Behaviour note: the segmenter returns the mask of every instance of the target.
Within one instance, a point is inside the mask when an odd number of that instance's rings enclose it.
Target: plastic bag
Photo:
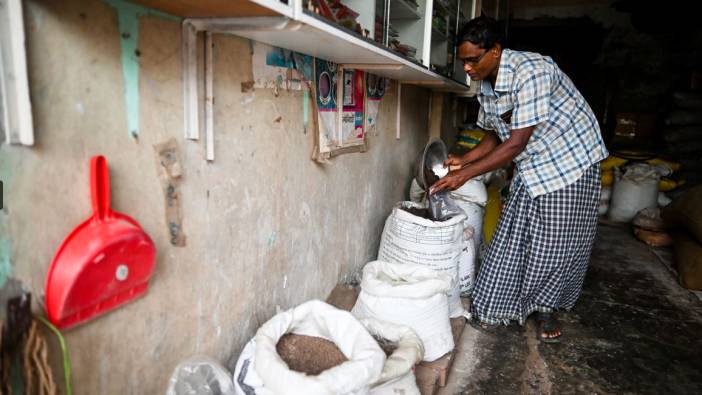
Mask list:
[[[429,210],[431,218],[436,221],[445,221],[454,217],[464,214],[463,211],[455,202],[451,197],[449,191],[442,191],[429,195]]]
[[[229,371],[214,360],[205,356],[195,356],[179,364],[175,369],[170,379],[166,395],[235,395],[233,383]]]

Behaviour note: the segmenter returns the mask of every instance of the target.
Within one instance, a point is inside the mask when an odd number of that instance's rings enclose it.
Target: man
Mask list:
[[[472,310],[482,328],[517,320],[522,326],[528,316],[536,311],[539,340],[555,343],[562,334],[553,312],[572,309],[581,291],[596,231],[600,186],[599,162],[608,156],[593,112],[571,81],[549,57],[534,53],[514,51],[504,48],[504,37],[497,22],[492,18],[480,17],[468,22],[458,34],[458,56],[471,80],[480,81],[478,126],[488,131],[481,143],[462,157],[449,157],[445,166],[461,166],[433,185],[429,193],[457,188],[472,178],[515,161],[516,167],[509,197],[481,266],[473,295]]]

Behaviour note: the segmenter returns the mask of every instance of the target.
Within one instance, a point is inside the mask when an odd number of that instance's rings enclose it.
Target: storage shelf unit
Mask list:
[[[432,27],[432,42],[447,41],[448,39],[448,35],[447,37],[446,33],[442,32],[436,28]]]
[[[471,93],[464,80],[456,80],[430,70],[432,0],[415,0],[419,5],[416,9],[405,0],[377,0],[377,2],[388,1],[389,18],[400,34],[399,41],[417,48],[415,61],[374,41],[376,3],[372,0],[349,0],[342,3],[359,12],[358,23],[372,34],[368,37],[363,37],[303,8],[303,0],[289,0],[285,3],[278,0],[129,0],[136,3],[186,18],[191,18],[190,23],[203,23],[212,32],[230,33],[264,43],[317,57],[393,79],[403,83],[424,86],[433,90],[450,91],[465,95]]]
[[[390,3],[390,12],[391,18],[400,19],[421,19],[423,16],[421,12],[417,9],[416,9],[405,0],[392,0]]]

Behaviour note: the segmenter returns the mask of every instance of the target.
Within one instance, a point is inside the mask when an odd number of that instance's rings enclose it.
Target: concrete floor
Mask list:
[[[679,286],[673,274],[648,247],[634,238],[628,228],[600,226],[591,264],[581,298],[573,311],[559,315],[564,334],[560,344],[541,344],[536,339],[535,325],[531,319],[525,327],[515,325],[499,328],[491,333],[484,333],[467,326],[458,348],[458,352],[447,386],[440,390],[440,395],[469,393],[490,394],[536,393],[541,394],[587,393],[684,394],[702,393],[702,302],[689,291]]]

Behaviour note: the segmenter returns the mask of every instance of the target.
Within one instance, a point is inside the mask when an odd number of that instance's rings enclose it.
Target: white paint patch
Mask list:
[[[82,115],[86,112],[85,111],[83,104],[81,102],[77,102],[75,105],[75,111],[80,114]]]
[[[373,203],[378,203],[374,201],[373,194],[373,189],[371,186],[367,186],[367,190],[365,194],[363,196],[363,213],[367,214],[371,212],[371,210]]]
[[[287,275],[284,275],[283,284],[283,289],[286,289],[287,283]]]
[[[196,341],[196,352],[200,352],[201,347],[201,343],[202,315],[203,315],[202,310],[202,300],[200,299],[197,304],[197,313],[196,318],[197,322]]]
[[[274,101],[269,99],[267,99],[264,101],[272,106],[274,113],[274,115],[270,118],[273,120],[277,119],[282,117],[280,110],[279,111],[278,107]],[[281,126],[282,128],[282,123],[279,123]]]
[[[253,206],[251,196],[249,191],[248,188],[245,188],[244,191],[245,203],[247,207],[248,210],[251,210]]]
[[[277,237],[277,233],[275,231],[270,234],[270,235],[267,242],[268,248],[272,248],[272,247],[275,243]]]
[[[241,100],[241,105],[245,107],[252,103],[254,101],[255,97],[255,93],[251,93],[251,94],[244,96]]]
[[[263,215],[258,218],[257,225],[257,241],[258,245],[266,247],[264,250],[260,250],[261,253],[266,254],[270,251],[268,251],[273,245],[277,237],[274,226],[274,221],[272,217],[268,215]]]
[[[224,211],[222,216],[225,218],[227,218],[232,212],[236,213],[240,212],[238,204],[235,201],[230,207],[225,210]]]
[[[31,15],[32,20],[34,25],[34,27],[39,33],[43,28],[44,16],[44,12],[41,8],[37,7],[28,7],[27,10],[29,10]]]

